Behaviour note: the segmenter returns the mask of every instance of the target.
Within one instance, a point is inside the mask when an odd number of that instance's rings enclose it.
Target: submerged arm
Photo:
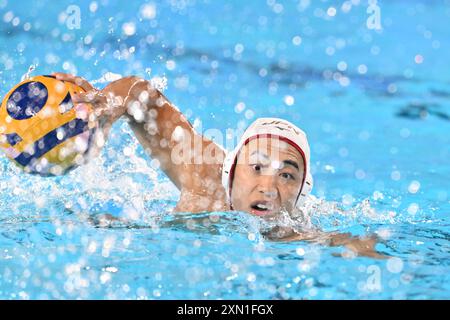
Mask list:
[[[323,232],[303,233],[299,233],[290,228],[289,229],[277,227],[264,235],[272,240],[279,241],[285,241],[289,242],[298,241],[307,241],[329,246],[333,247],[338,246],[344,246],[356,255],[370,257],[380,259],[385,259],[389,257],[379,253],[375,249],[377,242],[377,238],[373,236],[367,237],[361,237],[353,236],[349,233],[333,233]]]

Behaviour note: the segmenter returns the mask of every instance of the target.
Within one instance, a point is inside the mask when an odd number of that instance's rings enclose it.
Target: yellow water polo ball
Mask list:
[[[80,113],[76,111],[72,102],[71,95],[85,91],[74,83],[58,80],[53,76],[44,75],[30,78],[18,84],[8,92],[1,103],[0,112],[0,147],[12,161],[28,173],[50,176],[62,175],[85,162],[91,148],[96,127],[88,121],[89,115],[92,111],[92,106],[86,104],[85,117],[80,117]]]

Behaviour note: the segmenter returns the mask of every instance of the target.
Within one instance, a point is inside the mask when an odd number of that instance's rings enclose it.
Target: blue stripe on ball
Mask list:
[[[17,157],[14,160],[18,163],[23,166],[27,166],[33,159],[37,159],[58,145],[62,143],[68,139],[73,137],[86,131],[88,127],[88,123],[80,119],[75,119],[52,131],[48,133],[40,139],[34,142],[33,147],[35,153],[31,155],[27,152],[23,152]],[[63,139],[59,140],[57,137],[57,131],[63,129],[65,134]],[[43,149],[39,148],[39,143],[44,145]],[[75,123],[75,125],[72,124]]]
[[[21,85],[9,96],[7,103],[7,112],[13,119],[18,120],[23,120],[28,119],[32,117],[42,109],[46,104],[48,97],[48,93],[47,89],[43,83],[37,82],[32,81]],[[33,94],[35,89],[38,95]]]
[[[22,141],[22,139],[18,134],[14,133],[9,133],[11,134],[5,134],[7,140],[10,145],[13,146]]]
[[[67,94],[63,101],[60,103],[59,108],[61,114],[63,114],[69,111],[73,108],[74,105],[73,104],[70,93],[67,93]]]

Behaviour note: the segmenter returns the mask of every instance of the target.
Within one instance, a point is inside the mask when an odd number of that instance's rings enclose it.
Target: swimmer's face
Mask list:
[[[278,214],[282,210],[286,210],[289,214],[294,209],[296,200],[299,194],[304,175],[304,162],[302,156],[297,149],[288,143],[275,138],[258,138],[252,140],[241,149],[239,153],[232,184],[231,201],[234,210],[249,212],[254,215],[266,217],[272,217]]]

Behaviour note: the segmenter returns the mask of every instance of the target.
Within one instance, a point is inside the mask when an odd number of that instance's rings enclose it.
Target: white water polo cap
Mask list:
[[[293,124],[285,120],[277,118],[259,118],[248,127],[234,150],[227,153],[223,164],[222,173],[222,183],[227,193],[228,199],[231,200],[231,194],[232,184],[234,177],[234,172],[239,152],[243,146],[253,139],[261,137],[274,137],[286,142],[296,148],[303,158],[304,166],[304,175],[299,194],[297,197],[296,206],[302,206],[307,196],[311,191],[313,186],[313,180],[310,171],[310,150],[306,135],[302,130]]]

